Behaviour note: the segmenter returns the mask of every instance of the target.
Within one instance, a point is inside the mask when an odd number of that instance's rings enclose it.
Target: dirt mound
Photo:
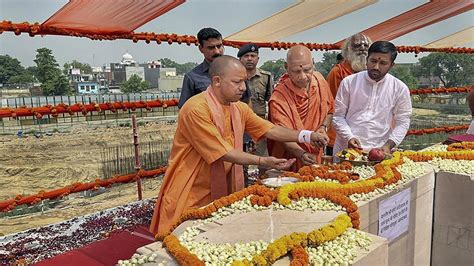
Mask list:
[[[19,194],[32,194],[42,190],[49,190],[61,187],[77,182],[88,182],[93,181],[99,177],[100,163],[100,152],[105,146],[109,146],[133,143],[132,129],[128,127],[85,129],[80,128],[67,133],[56,133],[51,136],[45,136],[38,138],[31,136],[24,138],[19,138],[15,136],[0,136],[0,159],[0,185],[0,200],[11,198]],[[172,141],[177,125],[161,124],[147,124],[138,128],[141,142],[163,140]]]

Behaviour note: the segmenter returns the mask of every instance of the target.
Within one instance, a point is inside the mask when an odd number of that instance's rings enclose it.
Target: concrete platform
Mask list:
[[[388,260],[388,265],[429,265],[431,252],[431,237],[433,208],[434,182],[435,175],[433,168],[426,163],[429,173],[419,177],[389,193],[377,197],[369,201],[362,202],[358,202],[360,214],[361,230],[376,235],[378,234],[379,216],[379,203],[384,200],[408,188],[411,188],[410,202],[409,223],[408,231],[389,243]]]
[[[262,211],[239,214],[227,217],[217,223],[211,223],[198,228],[204,232],[195,237],[196,241],[206,240],[212,243],[228,243],[247,242],[261,240],[270,242],[286,234],[290,234],[293,232],[309,232],[328,224],[337,216],[343,212],[330,211],[318,212],[313,213],[309,210],[302,211],[286,210],[280,210],[274,211],[267,210]],[[374,235],[370,235],[373,241],[368,251],[361,250],[359,255],[354,261],[354,265],[387,265],[387,261],[388,243],[386,239]],[[162,248],[162,242],[156,242],[140,248],[136,252],[144,255],[154,253],[158,255],[157,261],[165,261],[172,265],[177,265],[170,254]],[[289,256],[285,256],[275,263],[275,265],[287,265],[291,262]],[[177,228],[174,233],[182,232],[181,228]],[[186,225],[182,225],[188,227],[190,222]],[[146,265],[156,265],[150,263]]]
[[[440,171],[436,177],[436,186],[434,208],[433,240],[432,263],[433,266],[449,265],[474,265],[474,177],[470,176],[451,173]]]
[[[427,163],[428,173],[415,179],[391,192],[374,198],[369,201],[358,202],[360,214],[361,230],[367,232],[374,241],[368,252],[361,252],[354,265],[430,265],[432,217],[433,213],[434,171]],[[270,242],[284,235],[294,232],[309,232],[327,224],[342,212],[324,211],[313,213],[309,210],[301,211],[285,210],[261,211],[229,216],[217,222],[205,225],[199,229],[204,232],[197,236],[196,240],[205,240],[215,243],[227,243],[246,242],[254,240],[262,240]],[[409,224],[408,231],[390,242],[384,238],[378,237],[379,209],[380,202],[408,188],[411,189],[410,201]],[[172,257],[162,247],[161,242],[157,242],[136,250],[138,254],[146,254],[155,253],[159,255],[158,261],[173,261]],[[173,233],[179,235],[192,223],[189,221],[179,226]],[[289,265],[289,258],[285,257],[279,260],[276,265]]]

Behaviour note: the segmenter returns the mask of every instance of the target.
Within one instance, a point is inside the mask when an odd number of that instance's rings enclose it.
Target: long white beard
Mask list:
[[[351,51],[348,53],[348,57],[347,60],[351,63],[351,67],[354,72],[358,72],[362,71],[366,69],[366,56],[364,55],[358,55],[355,53]]]

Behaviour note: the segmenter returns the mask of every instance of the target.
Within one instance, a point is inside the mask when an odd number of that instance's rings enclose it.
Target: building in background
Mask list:
[[[163,92],[177,92],[181,90],[182,85],[184,76],[176,74],[176,69],[174,68],[161,68],[160,71],[160,75],[159,82],[158,91]]]
[[[75,85],[75,91],[79,94],[98,94],[99,92],[100,85],[98,82],[94,81],[81,81],[79,82],[75,82],[74,87]]]
[[[114,93],[120,93],[120,86],[129,79],[132,75],[136,75],[149,83],[151,92],[159,92],[180,91],[184,76],[180,75],[177,75],[175,68],[163,68],[160,61],[149,61],[146,63],[137,63],[134,59],[132,55],[127,52],[122,56],[122,60],[118,63],[110,63],[103,66],[102,71],[104,80],[108,85],[108,91]]]
[[[82,73],[81,69],[76,68],[72,68],[68,69],[67,73],[71,84],[74,89],[75,93],[80,94],[90,94],[107,93],[109,89],[109,84],[107,79],[106,79],[104,70],[100,67],[92,67],[92,74],[88,74]]]
[[[159,85],[158,86],[159,81],[161,65],[161,61],[151,61],[145,64],[140,64],[141,68],[142,66],[144,70],[144,80],[145,80],[150,84],[150,88],[153,89],[158,89]]]

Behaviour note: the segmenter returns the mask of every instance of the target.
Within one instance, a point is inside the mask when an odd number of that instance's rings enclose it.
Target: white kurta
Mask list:
[[[410,94],[408,87],[401,81],[390,74],[386,74],[384,78],[377,82],[371,79],[366,70],[358,73],[351,75],[343,79],[339,87],[335,101],[335,112],[333,118],[333,124],[336,130],[337,135],[334,147],[334,154],[346,148],[349,140],[354,137],[358,139],[364,149],[369,149],[383,146],[389,138],[398,145],[403,141],[409,127],[412,108]]]

